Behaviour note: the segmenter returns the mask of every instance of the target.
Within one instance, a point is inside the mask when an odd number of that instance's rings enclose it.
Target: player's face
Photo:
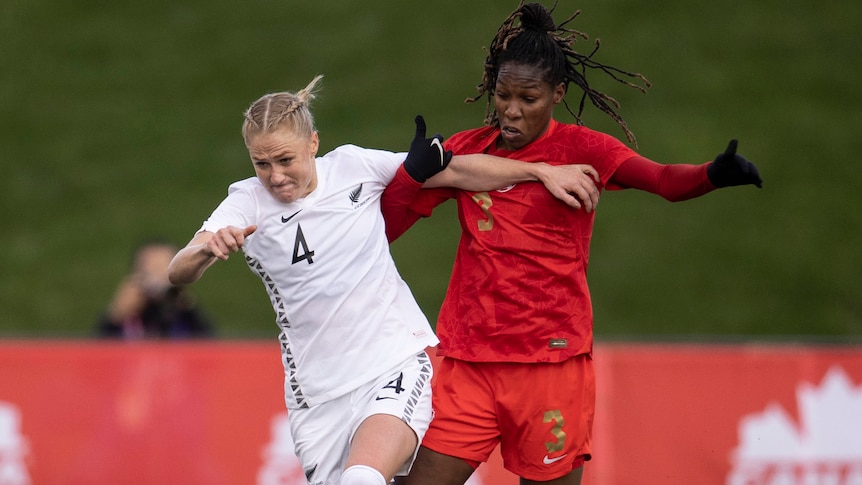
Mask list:
[[[542,72],[539,68],[519,63],[509,62],[500,66],[494,93],[494,102],[501,129],[501,137],[497,144],[500,149],[517,150],[536,140],[547,130],[555,107],[565,96],[565,85],[561,83],[554,87],[543,79]]]
[[[268,192],[280,202],[289,203],[308,195],[316,188],[317,179],[315,158],[319,144],[318,134],[314,132],[311,137],[299,135],[288,128],[282,128],[274,132],[255,135],[249,141],[247,147],[257,176]]]

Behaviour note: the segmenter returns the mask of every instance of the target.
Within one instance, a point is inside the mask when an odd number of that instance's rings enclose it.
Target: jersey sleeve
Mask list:
[[[381,201],[381,209],[385,221],[387,238],[391,242],[397,239],[419,219],[431,215],[435,207],[450,198],[454,197],[454,190],[445,188],[422,189],[420,183],[412,179],[402,165],[397,170],[394,177],[384,191]]]
[[[572,128],[570,124],[566,126],[571,129],[576,130],[575,146],[584,151],[583,158],[578,157],[576,163],[587,163],[599,172],[601,184],[608,188],[612,188],[612,180],[615,173],[626,160],[638,156],[636,152],[619,140],[614,137],[604,133],[598,132],[581,127]]]
[[[399,152],[391,152],[373,149],[367,149],[363,151],[367,157],[363,158],[369,166],[370,171],[375,174],[384,185],[389,184],[394,178],[396,173],[406,158],[407,153]]]
[[[354,145],[342,145],[323,157],[322,160],[328,160],[329,158],[347,160],[352,164],[356,162],[361,163],[363,167],[362,171],[371,175],[374,180],[378,181],[383,185],[387,185],[393,178],[397,170],[406,158],[407,153],[401,152],[392,152],[384,150],[365,148]]]
[[[687,200],[701,196],[716,189],[708,179],[707,171],[708,163],[698,165],[686,164],[661,164],[640,156],[635,156],[625,161],[617,168],[611,180],[611,188],[621,189],[630,188],[643,190],[660,196],[672,202]]]
[[[216,208],[207,220],[203,224],[199,231],[215,232],[223,228],[230,226],[242,228],[255,224],[256,202],[252,187],[248,180],[232,184],[228,190],[228,195]]]

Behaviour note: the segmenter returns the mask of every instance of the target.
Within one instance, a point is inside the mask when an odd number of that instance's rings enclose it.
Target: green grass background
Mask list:
[[[228,183],[253,174],[239,134],[242,111],[264,92],[301,89],[317,73],[325,74],[322,94],[314,106],[324,152],[342,143],[405,151],[412,136],[414,114],[423,113],[432,131],[446,135],[482,123],[483,104],[464,105],[480,78],[484,49],[516,0],[394,2],[381,0],[297,1],[113,0],[4,0],[0,13],[0,181],[0,337],[86,337],[127,267],[132,247],[140,240],[157,234],[184,244],[225,194]],[[740,152],[759,166],[765,188],[729,188],[686,203],[671,204],[653,195],[631,191],[606,193],[600,204],[592,248],[590,272],[598,338],[784,339],[858,341],[862,333],[862,227],[860,223],[862,128],[862,3],[857,1],[595,0],[561,0],[557,20],[578,8],[584,12],[571,26],[603,40],[599,60],[647,75],[654,85],[646,96],[593,75],[593,84],[618,98],[643,155],[665,163],[703,163],[722,151],[731,137],[740,139]],[[212,268],[193,290],[217,320],[221,337],[255,338],[276,335],[273,313],[259,281],[238,257]],[[433,321],[446,287],[458,233],[453,205],[447,204],[393,245],[396,262],[427,314]],[[586,124],[621,137],[620,130],[596,109],[586,109]],[[572,120],[562,109],[557,118]]]

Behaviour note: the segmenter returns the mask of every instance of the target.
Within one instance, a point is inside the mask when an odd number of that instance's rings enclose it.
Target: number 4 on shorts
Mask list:
[[[399,376],[388,383],[383,389],[393,389],[396,394],[399,394],[406,389],[402,388],[403,373],[399,373]]]

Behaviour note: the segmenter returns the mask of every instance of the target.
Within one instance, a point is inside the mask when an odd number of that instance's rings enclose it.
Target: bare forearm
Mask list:
[[[584,208],[588,213],[594,209],[599,200],[599,191],[596,185],[600,180],[598,172],[590,165],[574,164],[552,165],[541,162],[526,162],[479,154],[458,157],[454,157],[447,168],[424,183],[423,188],[440,187],[453,187],[469,191],[489,191],[524,182],[540,181],[550,193],[574,209]]]
[[[178,252],[169,266],[169,278],[174,285],[184,285],[196,282],[211,265],[217,260],[227,260],[230,254],[241,250],[246,239],[256,231],[257,225],[251,225],[244,228],[229,226],[219,229],[215,233],[206,231],[199,232],[189,243],[185,248]]]
[[[169,280],[175,285],[187,285],[198,281],[204,273],[217,259],[207,249],[207,242],[200,243],[191,243],[187,246],[178,252],[169,265]]]
[[[454,156],[445,170],[430,178],[423,184],[423,188],[444,187],[453,187],[470,191],[487,191],[513,184],[530,181],[538,181],[542,163],[530,163],[482,154]]]

